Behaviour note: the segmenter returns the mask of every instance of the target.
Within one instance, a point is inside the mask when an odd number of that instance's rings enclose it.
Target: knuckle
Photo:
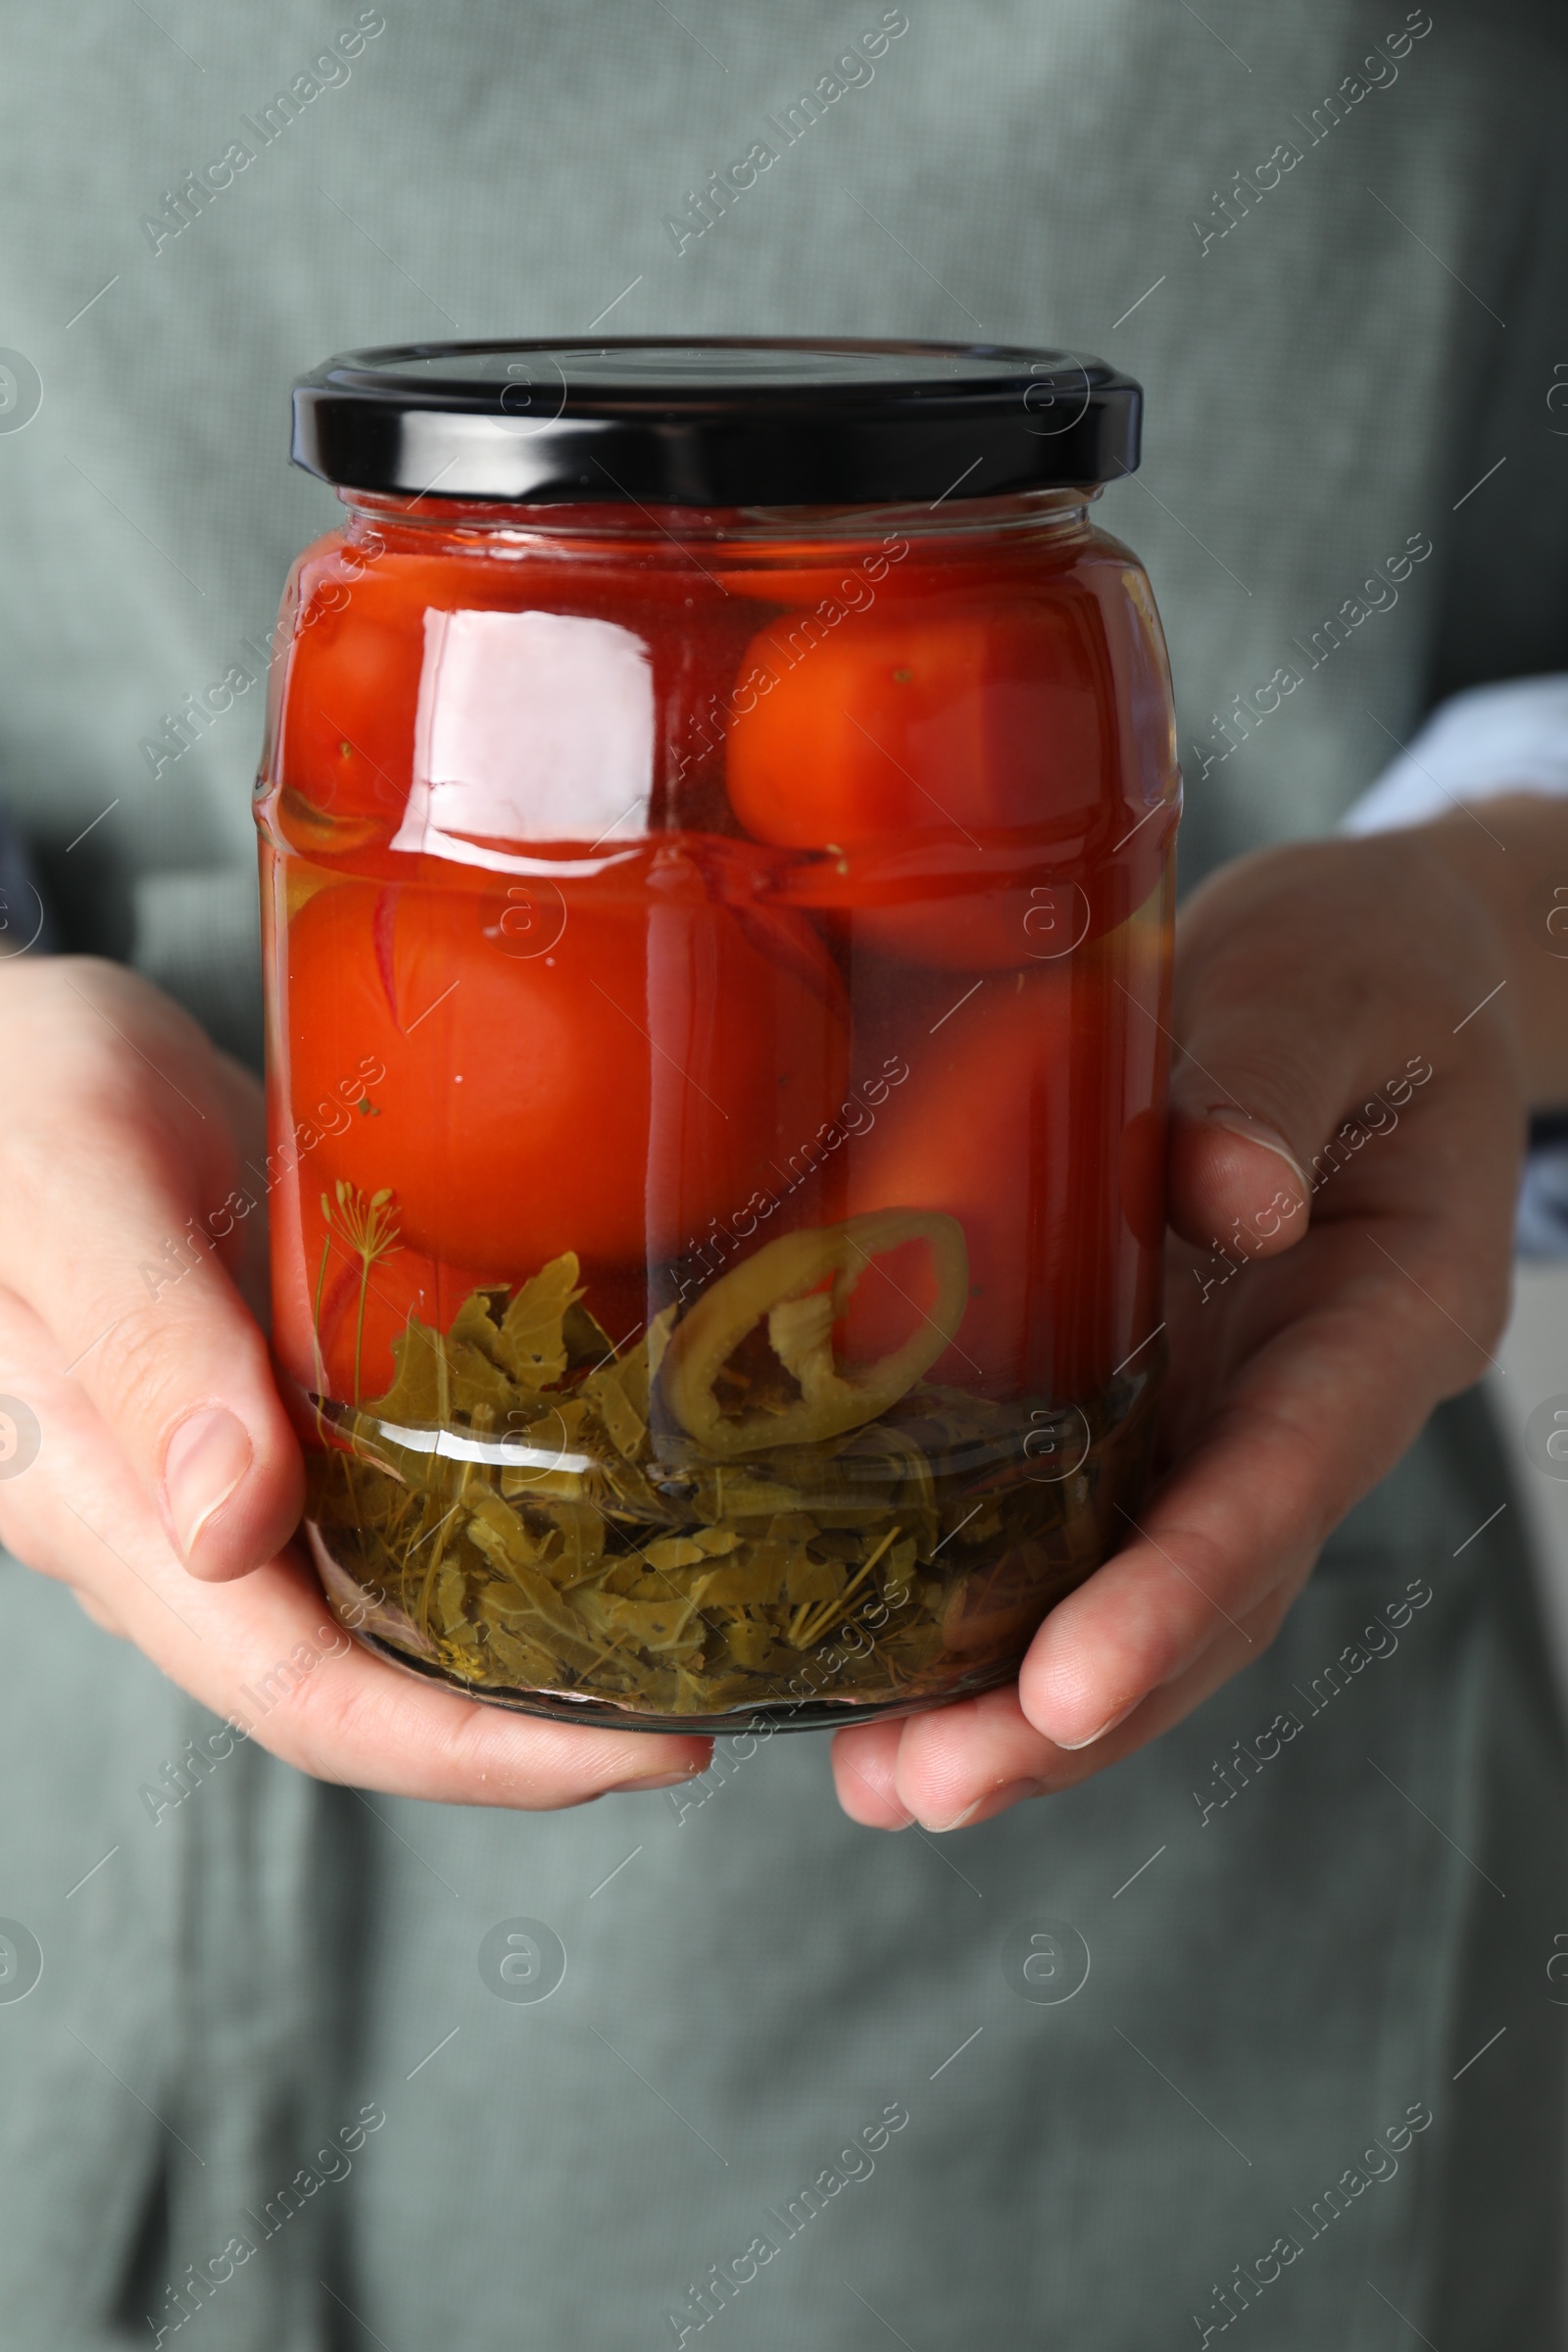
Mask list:
[[[178,1198],[189,1178],[190,1154],[182,1142],[135,1094],[124,1073],[102,1067],[63,1067],[57,1088],[27,1099],[2,1143],[6,1190],[14,1209],[14,1231],[31,1243],[65,1242],[64,1224],[82,1219],[84,1204],[111,1199],[123,1203],[142,1196],[151,1207],[160,1195]]]
[[[50,958],[54,969],[30,975],[24,988],[7,973],[6,1026],[0,1040],[7,1102],[24,1114],[8,1119],[0,1141],[9,1192],[43,1214],[78,1189],[101,1191],[111,1155],[117,1180],[189,1183],[193,1147],[205,1161],[230,1148],[225,1126],[205,1119],[190,1096],[211,1088],[216,1062],[212,1047],[187,1014],[134,975],[89,958]]]
[[[192,1368],[177,1342],[171,1316],[149,1298],[119,1303],[119,1312],[106,1300],[103,1305],[109,1318],[101,1343],[82,1367],[84,1379],[115,1422],[157,1425],[193,1400]]]

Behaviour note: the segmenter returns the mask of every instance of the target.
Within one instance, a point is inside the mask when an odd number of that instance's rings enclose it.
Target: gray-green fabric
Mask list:
[[[212,1722],[39,1581],[6,1566],[0,1912],[37,1936],[45,1973],[24,2002],[0,2001],[0,2341],[75,2352],[174,2338],[166,2285],[257,2245],[177,2332],[235,2352],[694,2344],[1043,2343],[1121,2350],[1227,2334],[1272,2346],[1555,2345],[1563,2028],[1545,1970],[1563,1918],[1561,1749],[1510,1512],[1466,1544],[1508,1490],[1479,1407],[1455,1405],[1342,1534],[1273,1652],[1158,1747],[1077,1792],[954,1839],[873,1838],[835,1812],[820,1739],[725,1748],[701,1789],[533,1820],[325,1791],[241,1746],[171,1805],[166,1769]],[[0,418],[0,792],[30,839],[67,941],[130,955],[243,1051],[257,1029],[248,785],[260,738],[262,646],[289,557],[334,511],[284,460],[288,381],[336,348],[418,336],[615,330],[840,331],[1058,341],[1103,352],[1149,387],[1148,466],[1102,511],[1149,561],[1173,648],[1190,788],[1189,865],[1331,824],[1437,693],[1473,679],[1562,666],[1568,647],[1568,443],[1546,399],[1563,353],[1565,26],[1545,3],[1438,9],[1401,55],[1362,67],[1406,13],[1332,0],[1309,12],[1093,0],[925,6],[713,227],[680,251],[666,220],[882,19],[877,7],[402,6],[269,143],[248,124],[358,18],[353,7],[82,8],[66,22],[5,0],[0,338],[42,381]],[[566,1976],[542,2004],[497,1998],[478,1968],[488,1930],[543,1920],[565,1946]],[[1070,2002],[1024,1998],[1020,1952],[1062,1920],[1092,1956]],[[173,235],[165,196],[239,139],[256,157]],[[239,663],[258,681],[173,759],[168,718]],[[1224,1803],[1223,1759],[1285,1712],[1302,1727]],[[386,2119],[346,2158],[317,2155],[367,2108]],[[1412,2107],[1434,2119],[1394,2156],[1365,2154]],[[908,2117],[872,2155],[847,2151],[890,2108]],[[1255,693],[1285,667],[1300,680],[1263,718]],[[774,2246],[746,2284],[694,2289]],[[1429,541],[1402,581],[1373,568]],[[1301,2249],[1261,2288],[1276,2240]],[[1300,159],[1257,192],[1282,142]],[[1434,1597],[1393,1625],[1412,1582]]]

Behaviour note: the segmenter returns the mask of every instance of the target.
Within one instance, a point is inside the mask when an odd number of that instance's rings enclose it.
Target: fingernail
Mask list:
[[[227,1407],[216,1406],[194,1413],[176,1428],[165,1456],[164,1491],[169,1518],[179,1549],[187,1560],[213,1517],[224,1506],[250,1469],[254,1458],[250,1436],[239,1420]]]
[[[688,1784],[707,1767],[698,1763],[675,1771],[635,1777],[611,1785],[605,1793],[627,1793],[642,1790],[656,1790]]]
[[[949,1821],[931,1824],[933,1832],[937,1834],[947,1834],[957,1830],[964,1826],[975,1814],[984,1800],[977,1798],[963,1811]]]
[[[1272,1126],[1256,1119],[1234,1105],[1218,1105],[1208,1107],[1205,1115],[1209,1122],[1240,1138],[1260,1145],[1284,1160],[1295,1177],[1304,1199],[1310,1193],[1309,1181],[1291,1148]]]
[[[1095,1730],[1080,1740],[1067,1740],[1054,1734],[1048,1734],[1057,1747],[1069,1752],[1077,1752],[1092,1745],[1116,1728],[1128,1717],[1139,1702],[1136,1696],[1111,1714]]]

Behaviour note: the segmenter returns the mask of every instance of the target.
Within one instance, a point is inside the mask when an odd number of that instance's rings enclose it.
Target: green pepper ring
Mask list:
[[[781,1446],[817,1443],[874,1420],[920,1379],[954,1340],[968,1302],[968,1259],[963,1230],[956,1218],[940,1211],[890,1209],[858,1215],[840,1224],[791,1233],[769,1243],[708,1289],[673,1330],[659,1377],[666,1404],[685,1432],[711,1454],[732,1457]],[[904,1345],[851,1376],[833,1360],[832,1329],[870,1259],[920,1239],[931,1250],[938,1298]],[[737,1346],[765,1318],[773,1350],[801,1387],[801,1397],[781,1410],[726,1418],[714,1394],[714,1381]]]

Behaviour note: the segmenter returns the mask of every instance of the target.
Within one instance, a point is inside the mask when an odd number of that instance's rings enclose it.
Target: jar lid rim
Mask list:
[[[293,390],[293,462],[342,489],[508,503],[648,502],[679,506],[809,506],[988,497],[1063,485],[1103,485],[1138,466],[1143,393],[1138,382],[1092,356],[1027,346],[844,338],[762,338],[735,336],[417,343],[341,354],[298,380]]]

